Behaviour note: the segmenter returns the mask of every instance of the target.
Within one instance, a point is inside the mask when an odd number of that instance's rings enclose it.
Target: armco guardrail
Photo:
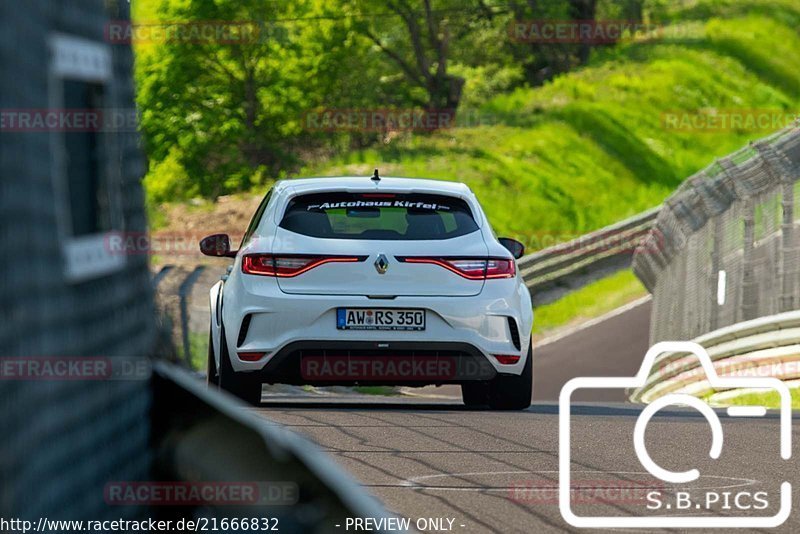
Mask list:
[[[657,217],[660,207],[657,207],[578,238],[525,256],[518,261],[518,267],[531,294],[534,306],[550,303],[587,284],[630,266],[633,252],[649,232]],[[185,361],[189,362],[188,337],[188,321],[186,315],[186,297],[196,278],[196,271],[189,272],[167,265],[153,277],[157,291],[160,283],[172,273],[185,277],[179,293],[181,336]]]
[[[549,303],[591,282],[630,266],[633,253],[636,248],[649,233],[661,207],[656,207],[647,211],[578,238],[528,255],[518,261],[518,266],[529,289],[535,306]]]
[[[152,376],[151,439],[154,479],[191,483],[216,482],[257,484],[260,489],[255,502],[243,504],[201,504],[181,510],[189,517],[245,518],[266,517],[278,520],[280,532],[307,532],[330,534],[341,533],[348,517],[395,517],[391,513],[314,444],[307,439],[245,409],[238,399],[211,389],[184,370],[163,362],[155,362]],[[237,532],[236,527],[222,531]]]
[[[795,125],[753,142],[722,158],[686,179],[664,203],[651,232],[632,259],[632,270],[653,295],[650,342],[691,339],[725,326],[800,308],[800,148],[800,121]]]
[[[800,311],[792,311],[730,325],[701,336],[693,340],[708,350],[717,374],[721,376],[744,376],[774,377],[784,380],[800,379]],[[664,353],[658,356],[645,385],[630,392],[630,399],[635,402],[648,403],[669,393],[682,393],[702,397],[714,392],[710,386],[697,357],[683,353]]]

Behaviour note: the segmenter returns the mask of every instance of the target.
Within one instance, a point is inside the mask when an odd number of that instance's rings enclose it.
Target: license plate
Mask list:
[[[337,329],[348,330],[395,330],[418,331],[425,330],[425,310],[414,309],[380,308],[337,308]]]

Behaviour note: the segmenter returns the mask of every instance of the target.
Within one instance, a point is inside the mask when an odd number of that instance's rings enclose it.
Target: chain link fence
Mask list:
[[[104,499],[104,485],[111,480],[142,480],[150,476],[151,455],[148,419],[151,408],[151,393],[146,375],[117,380],[81,378],[63,379],[25,368],[44,370],[48,361],[80,366],[81,362],[143,362],[152,349],[155,336],[151,283],[145,257],[129,257],[121,269],[103,276],[67,282],[61,250],[68,236],[62,236],[58,208],[69,205],[71,197],[59,192],[53,170],[53,146],[62,132],[25,131],[0,133],[0,241],[5,247],[0,259],[0,366],[0,518],[110,519],[138,517],[143,512],[135,506],[108,506]],[[32,0],[24,2],[0,2],[0,110],[46,110],[62,87],[48,78],[53,60],[52,38],[63,36],[108,47],[112,76],[107,83],[106,105],[114,110],[133,107],[132,56],[130,47],[105,45],[103,30],[108,19],[127,18],[128,4],[120,1],[119,10],[107,8],[101,0],[84,0],[73,3]],[[145,231],[145,212],[140,181],[144,164],[135,132],[120,132],[113,137],[117,160],[109,164],[109,182],[119,187],[121,200],[115,212],[128,231]],[[71,151],[74,161],[81,161],[81,151]]]
[[[800,147],[800,120],[796,125],[753,143],[711,165],[687,179],[663,205],[653,228],[634,253],[633,270],[653,295],[650,338],[652,343],[663,340],[687,340],[731,324],[796,309],[800,303]]]

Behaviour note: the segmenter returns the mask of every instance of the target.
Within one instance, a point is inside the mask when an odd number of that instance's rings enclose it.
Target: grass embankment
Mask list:
[[[778,393],[773,391],[762,393],[745,393],[715,402],[715,405],[723,405],[727,406],[732,405],[763,406],[769,409],[780,409],[780,397]],[[792,410],[800,410],[800,386],[796,385],[790,388],[792,398]]]
[[[625,270],[590,284],[581,289],[567,295],[555,302],[537,307],[535,313],[533,332],[534,336],[543,336],[548,332],[586,320],[600,316],[647,294],[646,290],[630,270]]]
[[[206,370],[208,358],[208,332],[189,332],[190,354],[190,367],[197,370]]]
[[[795,29],[800,23],[800,5],[793,7],[787,2],[740,2],[745,5],[776,5],[774,19],[768,13],[727,19],[713,18],[705,22],[681,21],[682,29],[669,32],[677,37],[623,45],[597,53],[587,68],[564,75],[540,88],[520,90],[494,98],[479,111],[497,124],[467,128],[457,128],[428,135],[403,135],[382,146],[344,154],[334,159],[309,165],[299,174],[312,175],[368,174],[378,164],[383,174],[466,181],[482,202],[496,230],[501,234],[523,236],[534,249],[537,237],[570,236],[596,229],[660,203],[685,177],[769,131],[735,130],[689,131],[664,128],[664,113],[715,108],[721,110],[796,110],[800,94],[800,37]],[[689,17],[698,13],[697,8],[686,12]]]
[[[374,166],[380,166],[382,174],[464,181],[476,192],[497,232],[523,240],[531,251],[555,240],[562,241],[601,227],[661,203],[685,177],[770,131],[743,129],[688,130],[665,126],[668,118],[708,110],[741,110],[740,116],[747,117],[751,110],[776,110],[791,113],[797,110],[800,92],[800,37],[795,29],[800,23],[800,5],[785,1],[728,2],[707,0],[669,13],[676,26],[662,38],[620,45],[596,54],[588,67],[562,76],[540,88],[520,90],[494,98],[478,112],[493,125],[454,129],[427,135],[403,135],[382,146],[344,154],[334,159],[309,165],[301,174],[310,175],[369,174]],[[589,286],[553,304],[537,308],[537,333],[602,313],[646,293],[627,271]]]
[[[601,227],[661,203],[685,177],[769,131],[746,129],[687,130],[665,127],[665,113],[705,110],[777,110],[792,114],[800,102],[800,42],[800,5],[791,0],[703,0],[672,8],[666,15],[675,25],[672,30],[645,43],[626,43],[596,52],[588,66],[558,78],[542,87],[519,90],[495,97],[476,112],[492,124],[452,129],[425,135],[405,133],[378,147],[344,153],[328,160],[308,163],[297,175],[369,175],[376,165],[384,175],[427,177],[467,182],[478,196],[498,233],[521,239],[531,251],[555,240],[563,241]],[[607,310],[611,303],[623,303],[644,293],[626,273],[594,284],[563,300],[538,310],[538,332]]]

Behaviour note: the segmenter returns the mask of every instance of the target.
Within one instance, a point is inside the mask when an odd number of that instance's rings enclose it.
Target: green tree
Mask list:
[[[285,139],[299,129],[297,118],[314,93],[301,89],[309,71],[314,69],[291,27],[271,23],[279,17],[301,16],[306,6],[298,5],[278,11],[275,3],[256,0],[185,0],[181,2],[162,2],[159,12],[160,18],[170,24],[232,24],[245,34],[241,41],[209,42],[175,39],[138,55],[137,70],[138,102],[142,111],[142,130],[152,164],[156,164],[172,153],[193,181],[192,189],[201,195],[213,197],[226,192],[246,188],[261,175],[276,173],[293,159],[285,146]]]
[[[343,6],[345,12],[349,12],[360,21],[354,28],[381,51],[403,74],[407,83],[423,91],[424,96],[411,95],[411,103],[425,108],[455,110],[460,102],[465,81],[462,77],[452,74],[448,69],[455,32],[452,28],[453,17],[461,10],[473,7],[462,2],[447,2],[433,8],[431,0],[389,0],[385,2],[374,0],[361,0],[354,5],[362,13],[352,13],[351,7]]]

